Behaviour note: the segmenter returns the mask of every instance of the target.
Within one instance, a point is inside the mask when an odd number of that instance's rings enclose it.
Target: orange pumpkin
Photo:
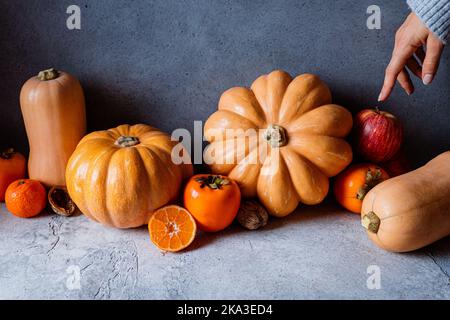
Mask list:
[[[26,173],[26,161],[25,157],[21,153],[15,152],[12,148],[4,151],[0,153],[0,201],[5,201],[5,194],[6,190],[10,184],[14,181],[25,177]]]
[[[251,89],[240,87],[231,88],[223,94],[219,102],[218,111],[211,115],[205,125],[205,137],[211,143],[205,152],[205,159],[210,165],[213,172],[228,176],[239,184],[243,196],[250,197],[257,196],[272,215],[281,217],[289,214],[296,208],[299,202],[307,204],[316,204],[322,202],[329,190],[329,177],[335,176],[352,161],[352,151],[350,145],[342,139],[350,132],[352,125],[352,116],[345,108],[331,103],[331,94],[329,89],[317,76],[310,74],[303,74],[294,79],[285,71],[276,71],[260,77],[252,84]],[[257,143],[248,140],[248,134],[243,134],[242,130],[246,133],[256,131]],[[237,130],[230,134],[230,129]]]
[[[32,77],[23,85],[20,95],[20,103],[30,147],[30,151],[28,164],[29,178],[38,180],[48,186],[65,186],[65,171],[67,162],[78,143],[85,133],[86,127],[85,104],[83,91],[80,84],[76,78],[67,73],[53,69],[49,69],[40,72],[38,76]]]
[[[146,224],[154,211],[177,197],[180,189],[183,178],[192,176],[192,164],[186,164],[177,165],[172,161],[171,152],[175,144],[168,135],[150,126],[139,124],[134,126],[122,125],[113,129],[90,133],[81,140],[68,162],[66,174],[67,188],[69,195],[81,211],[89,217],[103,224],[121,228],[137,227]]]

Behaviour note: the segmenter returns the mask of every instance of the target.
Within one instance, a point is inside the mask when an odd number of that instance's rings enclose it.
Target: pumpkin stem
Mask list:
[[[37,76],[39,80],[44,81],[52,80],[58,78],[60,74],[59,73],[56,69],[52,68],[44,70],[43,70],[39,72],[38,76]]]
[[[265,138],[271,146],[271,147],[276,148],[281,147],[287,144],[287,139],[286,132],[284,128],[278,125],[274,124],[270,124],[267,128],[264,135]]]
[[[0,153],[0,158],[5,159],[9,159],[14,155],[15,151],[13,148],[9,148],[1,152]]]
[[[123,147],[131,147],[139,144],[140,142],[140,141],[137,137],[131,136],[121,136],[116,140],[115,144],[118,146]]]
[[[362,216],[361,222],[362,226],[368,230],[373,233],[377,233],[378,232],[381,221],[379,217],[372,211],[370,211],[370,212]]]
[[[203,188],[207,186],[211,189],[221,189],[222,186],[227,185],[231,182],[227,179],[221,176],[217,175],[209,175],[205,177],[200,177],[195,179],[196,182],[200,183],[200,187]]]

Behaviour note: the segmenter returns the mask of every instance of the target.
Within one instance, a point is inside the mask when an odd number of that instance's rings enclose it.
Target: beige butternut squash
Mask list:
[[[383,182],[371,190],[364,198],[361,215],[363,225],[367,230],[369,238],[380,247],[386,250],[396,252],[405,252],[415,250],[430,244],[450,234],[450,150],[433,159],[424,166],[416,170]]]
[[[30,147],[28,166],[29,175],[31,179],[38,180],[48,186],[65,186],[65,171],[67,162],[78,143],[84,135],[86,130],[85,102],[82,87],[76,78],[67,73],[53,69],[49,69],[40,72],[37,76],[31,78],[23,85],[20,95],[20,103]]]

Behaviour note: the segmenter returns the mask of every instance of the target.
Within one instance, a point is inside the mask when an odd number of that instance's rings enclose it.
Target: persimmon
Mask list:
[[[201,174],[191,177],[186,186],[184,192],[184,204],[186,208],[193,216],[197,222],[199,228],[204,231],[211,232],[221,231],[231,224],[236,216],[240,206],[241,194],[240,190],[236,182],[226,176],[216,175]]]
[[[170,205],[159,209],[153,213],[149,221],[148,226],[151,241],[161,250],[174,252],[182,250],[191,244],[195,237],[196,233],[196,222],[189,212],[184,208],[174,205]]]
[[[389,179],[388,173],[382,168],[374,164],[362,163],[364,164],[356,164],[349,167],[337,176],[334,182],[334,194],[336,199],[343,207],[352,212],[360,214],[362,206],[362,202],[366,194],[374,187],[382,181]]]
[[[10,184],[14,181],[18,179],[24,178],[26,174],[26,160],[24,156],[10,148],[0,153],[0,202],[5,201],[5,194],[6,190]]]
[[[38,215],[46,206],[46,200],[47,196],[46,191],[42,184],[38,181],[30,179],[19,179],[10,184],[6,190],[5,201],[7,209],[15,216],[23,218],[29,218]]]

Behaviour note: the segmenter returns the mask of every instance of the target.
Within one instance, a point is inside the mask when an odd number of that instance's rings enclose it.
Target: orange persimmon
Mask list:
[[[184,203],[187,210],[192,214],[201,230],[209,232],[214,232],[222,230],[231,224],[236,216],[239,209],[241,197],[240,189],[234,180],[224,176],[218,175],[199,174],[191,177],[186,186],[184,192]]]
[[[365,164],[356,164],[349,167],[337,176],[334,182],[334,194],[337,201],[345,208],[354,213],[360,214],[364,197],[367,193],[371,189],[379,183],[390,178],[389,177],[388,173],[383,169],[377,165],[364,163]]]
[[[6,190],[10,184],[14,181],[18,179],[24,178],[26,174],[26,161],[25,157],[21,154],[15,151],[11,148],[0,153],[0,202],[3,202],[5,199],[5,194]]]
[[[28,179],[22,179],[14,181],[7,189],[5,196],[5,201],[7,209],[15,216],[23,218],[29,218],[38,215],[46,206],[47,193],[44,187],[39,181]]]
[[[189,212],[184,208],[174,205],[170,205],[159,209],[153,213],[149,221],[148,226],[151,241],[161,250],[174,252],[182,250],[191,244],[195,237],[196,233],[196,222]]]

